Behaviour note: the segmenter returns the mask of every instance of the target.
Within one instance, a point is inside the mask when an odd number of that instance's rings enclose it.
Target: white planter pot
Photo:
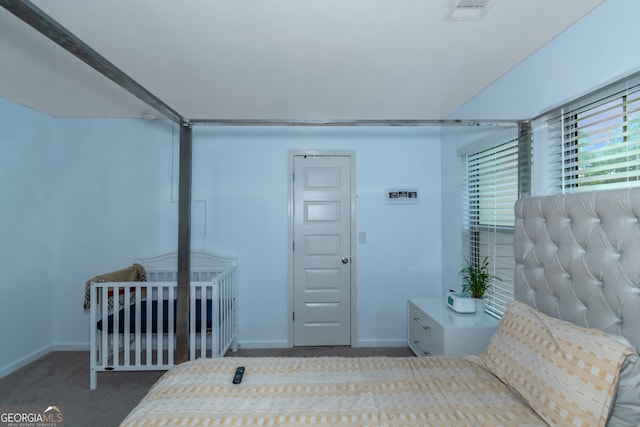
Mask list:
[[[473,298],[475,302],[476,307],[476,311],[477,313],[481,313],[485,311],[486,303],[486,298]]]

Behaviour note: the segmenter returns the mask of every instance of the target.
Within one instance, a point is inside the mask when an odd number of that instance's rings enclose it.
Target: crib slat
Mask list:
[[[98,362],[95,357],[100,355],[97,353],[99,348],[97,332],[97,313],[99,309],[97,294],[95,284],[91,282],[90,289],[90,332],[90,389],[95,390],[97,386],[97,372],[96,370]]]
[[[220,338],[219,345],[225,352],[224,347],[229,338],[228,333],[227,320],[228,294],[226,284],[226,279],[222,279],[222,280],[219,284],[221,290],[220,303],[219,301],[220,312],[219,316],[221,324],[220,327]]]
[[[163,360],[162,352],[164,348],[163,341],[164,334],[163,327],[164,302],[165,298],[164,293],[164,286],[158,287],[157,306],[157,314],[156,321],[157,325],[156,348],[156,364],[162,365]]]
[[[141,333],[144,333],[146,338],[145,350],[146,356],[146,365],[151,365],[152,351],[152,303],[154,298],[157,298],[157,286],[149,289],[152,292],[147,294],[146,303],[146,325],[145,330]]]
[[[233,342],[234,330],[233,310],[234,300],[233,287],[232,276],[229,276],[225,282],[225,286],[227,290],[226,304],[225,321],[227,333],[227,342]]]
[[[131,292],[131,288],[125,288],[123,305],[124,304],[124,322],[123,329],[124,359],[123,363],[125,367],[130,365],[130,326]]]
[[[224,286],[226,290],[225,294],[225,305],[224,303],[225,310],[224,314],[225,322],[225,329],[227,336],[225,339],[225,343],[229,343],[233,338],[233,318],[232,314],[233,304],[233,291],[231,277],[233,276],[227,276],[224,280]]]
[[[196,345],[195,332],[195,328],[191,327],[189,331],[189,348],[190,360],[194,360],[196,357],[196,351],[195,347]],[[196,297],[195,292],[190,292],[189,315],[189,325],[195,325],[195,309]]]
[[[220,317],[222,324],[219,330],[221,330],[219,344],[221,348],[227,343],[230,337],[229,330],[229,324],[227,316],[229,303],[228,280],[229,276],[224,277],[219,285],[221,290],[221,299],[219,304],[220,308]]]
[[[168,337],[167,341],[168,359],[168,365],[173,367],[174,363],[174,349],[175,345],[174,338],[174,332],[175,328],[174,319],[175,314],[174,309],[174,305],[175,295],[174,291],[176,286],[169,285],[168,290],[168,295],[167,299],[170,303],[169,302],[168,320],[169,318],[168,327]]]
[[[102,308],[100,313],[102,322],[102,331],[101,336],[102,340],[101,351],[102,366],[109,366],[108,355],[109,354],[108,347],[109,346],[108,339],[108,287],[101,287],[101,301],[100,301]]]
[[[200,299],[200,310],[202,306],[201,301],[201,295],[199,295],[199,291],[200,287],[194,282],[192,285],[192,292],[195,296],[195,299],[193,307],[194,317],[194,322],[189,324],[193,326],[189,329],[193,330],[194,340],[194,350],[195,358],[201,357],[198,350],[199,342],[199,337],[197,331],[198,327],[197,322],[197,318],[194,313],[197,313],[198,306],[197,308],[198,301],[196,300]],[[200,320],[200,328],[202,324],[201,322],[202,318]],[[202,311],[200,315],[202,316]]]
[[[135,296],[135,338],[134,336],[135,344],[135,350],[134,355],[135,361],[135,365],[138,366],[141,364],[141,340],[142,342],[141,333],[141,292],[137,292]]]
[[[199,286],[200,290],[200,311],[201,315],[200,324],[200,358],[206,358],[207,342],[207,305],[207,301],[208,295],[206,286]]]
[[[234,347],[233,348],[234,353],[237,349],[235,346],[235,321],[234,317],[235,309],[234,277],[230,276],[227,284],[228,290],[228,301],[227,306],[226,321],[228,329],[229,337],[229,345]]]
[[[112,288],[112,303],[113,323],[112,321],[113,332],[111,336],[112,346],[111,356],[112,362],[112,368],[117,368],[119,364],[119,336],[120,338],[119,329],[119,316],[120,304],[119,293],[121,288],[118,284],[114,284]]]
[[[211,298],[212,302],[211,331],[212,329],[211,340],[211,352],[213,357],[217,356],[219,352],[219,344],[220,334],[219,321],[220,317],[219,302],[219,297],[220,289],[219,284],[216,280],[211,283]]]

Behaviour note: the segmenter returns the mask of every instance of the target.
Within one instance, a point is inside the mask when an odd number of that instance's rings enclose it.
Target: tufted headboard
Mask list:
[[[515,298],[551,316],[580,325],[624,336],[639,350],[640,343],[640,187],[627,189],[598,191],[554,196],[533,197],[520,200],[515,205],[514,251],[516,264],[515,277]]]

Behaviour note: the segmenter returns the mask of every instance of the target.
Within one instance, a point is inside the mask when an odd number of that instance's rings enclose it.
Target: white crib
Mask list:
[[[174,365],[176,300],[177,290],[177,253],[137,260],[145,269],[147,282],[91,282],[90,290],[90,389],[97,388],[97,372],[113,371],[167,370]],[[199,252],[191,252],[191,281],[189,309],[189,359],[224,356],[229,349],[237,350],[235,299],[235,280],[237,260]]]

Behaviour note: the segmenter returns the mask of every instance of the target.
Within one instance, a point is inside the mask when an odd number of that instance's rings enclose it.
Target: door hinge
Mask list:
[[[295,182],[295,173],[292,173],[292,181]]]
[[[295,321],[295,312],[291,313],[293,314],[292,317],[292,321]]]
[[[292,251],[295,251],[295,242],[292,242]]]

